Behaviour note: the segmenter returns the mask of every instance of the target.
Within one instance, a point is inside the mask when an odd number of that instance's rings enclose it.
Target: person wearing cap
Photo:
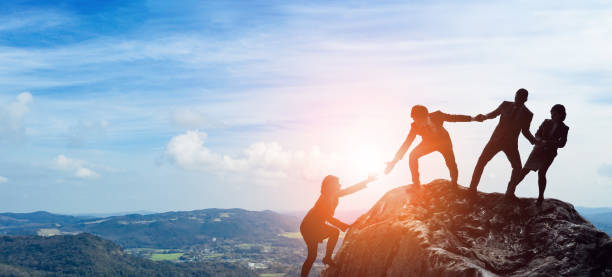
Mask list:
[[[555,104],[551,110],[551,119],[545,119],[538,129],[535,135],[536,143],[526,163],[518,176],[509,183],[506,194],[506,199],[513,199],[517,197],[514,194],[516,187],[530,171],[538,171],[538,176],[539,194],[536,205],[541,206],[544,199],[543,195],[546,187],[546,174],[548,169],[557,155],[557,149],[565,146],[569,129],[564,123],[566,116],[566,111],[564,106],[560,104]]]
[[[411,152],[409,156],[409,165],[412,177],[413,188],[419,188],[420,186],[418,159],[423,156],[437,151],[442,154],[450,173],[451,183],[455,188],[457,185],[458,171],[452,144],[450,136],[447,130],[443,127],[444,122],[466,122],[475,121],[474,117],[466,115],[456,115],[448,114],[438,111],[430,113],[425,106],[419,105],[412,106],[411,115],[414,121],[411,125],[411,128],[407,137],[404,142],[396,153],[394,159],[388,162],[384,173],[388,175],[400,159],[401,160],[418,134],[423,140]]]

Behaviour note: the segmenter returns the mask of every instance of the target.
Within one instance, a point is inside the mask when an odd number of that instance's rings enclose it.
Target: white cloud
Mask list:
[[[238,174],[245,178],[256,177],[263,182],[273,179],[279,180],[290,178],[298,178],[302,180],[313,180],[319,178],[335,164],[340,164],[340,159],[335,154],[324,154],[316,147],[312,147],[309,152],[284,149],[278,142],[255,142],[245,149],[237,157],[216,153],[211,150],[204,145],[207,135],[203,132],[194,130],[173,137],[166,146],[166,154],[168,158],[180,167],[191,170],[199,170],[223,175],[229,173]],[[258,182],[252,178],[251,181]]]
[[[70,158],[60,154],[55,158],[54,162],[54,166],[58,169],[67,172],[71,174],[75,177],[83,179],[94,178],[101,176],[96,172],[89,168],[88,163],[84,161]]]
[[[8,182],[8,178],[4,177],[5,176],[0,176],[0,183],[4,183]]]
[[[29,106],[33,100],[33,96],[28,92],[23,92],[16,96],[14,100],[0,108],[0,136],[6,139],[22,140],[25,135],[25,131],[24,120],[29,111]]]

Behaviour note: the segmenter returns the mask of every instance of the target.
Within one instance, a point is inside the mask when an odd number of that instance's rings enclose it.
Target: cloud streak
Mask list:
[[[0,136],[5,140],[12,140],[19,141],[24,139],[26,129],[24,125],[24,120],[30,109],[30,105],[33,100],[33,96],[28,92],[24,92],[17,95],[13,101],[5,105],[0,111]]]
[[[67,157],[60,153],[54,160],[54,166],[58,169],[70,173],[74,177],[82,179],[89,179],[101,177],[98,173],[89,168],[88,163],[84,161]]]
[[[330,164],[341,162],[337,156],[325,154],[315,147],[308,151],[291,150],[285,149],[277,142],[260,142],[254,143],[242,150],[240,154],[234,157],[214,152],[204,145],[208,134],[200,131],[189,131],[171,138],[166,147],[166,154],[169,159],[180,167],[190,170],[197,170],[218,175],[241,174],[245,177],[260,178],[264,185],[268,181],[285,181],[298,179],[312,181],[324,174],[330,168]]]

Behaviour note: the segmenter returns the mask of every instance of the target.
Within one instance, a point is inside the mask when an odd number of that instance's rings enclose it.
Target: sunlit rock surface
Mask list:
[[[365,214],[358,219],[349,231],[335,257],[336,266],[325,269],[321,275],[326,277],[339,276],[565,276],[612,276],[612,240],[608,235],[600,231],[578,214],[572,205],[555,199],[546,199],[541,208],[536,208],[534,198],[524,198],[511,203],[504,203],[502,194],[479,193],[473,200],[468,199],[467,189],[461,187],[454,191],[446,180],[436,180],[418,190],[407,190],[408,187],[400,187],[388,192]]]

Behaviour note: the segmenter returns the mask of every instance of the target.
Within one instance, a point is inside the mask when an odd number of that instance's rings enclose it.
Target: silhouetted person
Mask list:
[[[538,172],[539,197],[538,195],[537,205],[542,206],[544,191],[546,187],[546,173],[557,154],[557,149],[565,147],[569,127],[562,122],[565,120],[566,114],[565,107],[560,104],[555,104],[551,110],[551,119],[546,119],[540,126],[535,135],[536,143],[528,159],[520,173],[515,179],[511,180],[506,193],[506,199],[516,198],[514,192],[517,186],[531,170]]]
[[[420,185],[419,173],[418,166],[418,159],[423,156],[436,151],[440,152],[444,158],[450,173],[451,183],[455,186],[457,186],[458,171],[453,150],[451,139],[448,132],[443,126],[443,122],[469,122],[475,120],[473,117],[465,115],[452,115],[437,111],[429,113],[426,107],[419,105],[414,105],[411,111],[411,116],[414,121],[411,126],[408,136],[397,152],[393,160],[387,163],[385,174],[388,174],[399,160],[403,158],[416,136],[420,135],[422,139],[421,143],[412,150],[409,156],[409,163],[413,184],[417,189]]]
[[[533,114],[524,104],[528,98],[528,91],[522,87],[515,93],[515,102],[506,101],[502,102],[494,111],[485,115],[480,114],[475,118],[480,121],[487,119],[492,119],[500,115],[500,119],[489,141],[484,148],[475,166],[470,186],[470,191],[475,195],[483,171],[486,164],[498,153],[503,151],[507,157],[512,167],[512,171],[511,180],[520,173],[522,165],[518,147],[518,137],[520,132],[528,139],[531,144],[535,144],[535,139],[529,129]]]
[[[307,277],[317,256],[318,243],[322,242],[326,238],[328,238],[326,252],[326,254],[322,261],[324,264],[333,265],[332,254],[338,239],[339,233],[338,228],[345,232],[349,225],[333,217],[339,198],[356,192],[365,188],[367,184],[375,180],[376,176],[371,176],[367,179],[361,182],[342,190],[338,177],[331,175],[327,175],[322,182],[321,193],[313,208],[308,211],[300,226],[300,231],[307,246],[308,252],[307,257],[302,267],[301,274],[302,277]],[[327,224],[327,222],[337,227],[336,228]]]

